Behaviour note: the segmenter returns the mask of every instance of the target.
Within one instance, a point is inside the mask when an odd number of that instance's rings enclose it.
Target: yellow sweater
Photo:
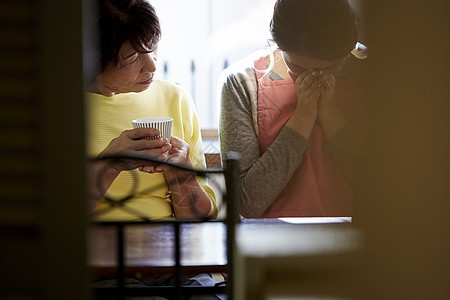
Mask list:
[[[87,98],[87,153],[89,157],[96,157],[109,143],[114,138],[119,136],[121,132],[127,129],[132,129],[132,120],[147,117],[173,117],[172,135],[181,138],[190,145],[190,158],[195,169],[206,169],[202,147],[199,124],[192,99],[185,91],[175,84],[165,81],[155,80],[146,91],[139,93],[130,93],[120,94],[110,97],[106,97],[100,94],[88,93]],[[152,218],[166,218],[173,214],[170,199],[167,195],[168,186],[163,173],[150,174],[134,170],[121,172],[107,192],[109,198],[120,199],[133,193],[134,197],[126,202],[126,210],[119,207],[111,208],[108,202],[104,198],[99,202],[95,210],[98,220],[134,220],[138,219],[137,215]],[[198,178],[200,183],[211,199],[215,214],[217,211],[214,193],[203,178]],[[137,189],[133,192],[133,185],[137,179],[138,184]]]

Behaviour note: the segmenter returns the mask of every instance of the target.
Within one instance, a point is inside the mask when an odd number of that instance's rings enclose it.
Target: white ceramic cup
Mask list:
[[[147,137],[147,139],[152,139],[161,137],[167,139],[170,143],[171,132],[173,120],[172,118],[164,117],[154,117],[152,118],[144,118],[133,120],[132,121],[133,128],[155,128],[160,131],[160,135],[153,137]],[[162,155],[162,160],[168,160],[168,151]]]
[[[160,136],[154,137],[152,138],[160,138],[158,137],[166,138],[170,143],[171,132],[173,120],[172,118],[164,117],[154,117],[152,118],[145,118],[137,119],[132,121],[133,128],[154,128],[159,130],[160,132]]]

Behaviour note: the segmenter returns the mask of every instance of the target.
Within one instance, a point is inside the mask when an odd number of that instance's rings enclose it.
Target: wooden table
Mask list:
[[[125,264],[125,276],[130,277],[165,275],[173,273],[175,261],[174,252],[175,243],[174,232],[174,226],[169,224],[147,224],[143,225],[129,225],[124,227],[125,252],[124,250]],[[226,229],[225,224],[218,222],[209,222],[207,223],[189,223],[180,225],[181,241],[181,250],[180,248],[182,271],[186,273],[224,272],[227,264],[225,245],[226,241]],[[88,264],[96,278],[112,278],[116,277],[117,257],[117,228],[113,226],[96,226],[89,229],[89,257]]]
[[[129,277],[152,276],[173,273],[175,264],[174,251],[175,242],[174,235],[174,226],[170,224],[143,224],[141,225],[128,225],[124,227],[124,234],[125,246],[124,250],[125,264],[125,276]],[[227,263],[226,250],[226,225],[221,222],[210,222],[206,223],[193,223],[181,224],[181,264],[183,273],[225,272]],[[351,218],[286,218],[284,219],[243,219],[237,227],[237,243],[244,253],[252,253],[252,247],[256,247],[260,250],[265,249],[267,255],[274,243],[267,244],[267,234],[277,230],[282,230],[286,233],[293,233],[298,232],[297,228],[336,223],[342,224],[351,222]],[[89,258],[88,263],[95,278],[114,278],[117,274],[117,228],[113,226],[93,226],[89,231]]]

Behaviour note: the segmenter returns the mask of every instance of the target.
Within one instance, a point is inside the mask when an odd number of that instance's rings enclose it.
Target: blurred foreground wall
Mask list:
[[[358,271],[361,282],[355,284],[361,299],[450,299],[450,171],[450,77],[449,0],[427,0],[397,1],[364,1],[367,43],[370,48],[370,58],[362,82],[363,86],[364,122],[366,133],[360,140],[362,158],[358,167],[357,198],[354,222],[366,231],[367,242],[362,265]]]
[[[84,138],[83,104],[82,43],[82,1],[28,0],[24,1],[2,0],[0,6],[0,208],[0,299],[86,299],[88,295],[86,285],[87,281],[85,239]]]

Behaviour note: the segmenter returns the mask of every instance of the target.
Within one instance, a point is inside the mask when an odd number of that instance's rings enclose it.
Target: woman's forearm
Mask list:
[[[294,130],[300,134],[307,140],[309,139],[311,133],[315,123],[315,117],[305,116],[303,116],[296,111],[287,122],[285,126]]]
[[[242,197],[240,205],[240,213],[245,217],[258,217],[275,201],[279,194],[288,182],[295,171],[301,164],[304,155],[309,148],[309,143],[305,138],[294,130],[286,127],[281,130],[278,136],[265,152],[261,155],[257,136],[251,124],[250,118],[246,118],[238,113],[231,113],[222,114],[221,141],[222,153],[226,153],[232,151],[240,153],[241,157],[240,163],[242,190]]]
[[[295,171],[302,163],[303,157],[309,148],[309,142],[293,130],[285,127],[264,154],[256,159],[249,165],[244,165],[246,171],[242,176],[242,186],[243,190],[241,211],[243,216],[250,217],[259,217],[273,203],[289,181]]]
[[[177,218],[182,219],[197,219],[207,217],[211,211],[212,202],[208,195],[192,172],[181,170],[172,169],[164,171],[168,183],[171,196],[174,213]]]
[[[97,161],[92,163],[88,164],[87,169],[87,176],[88,180],[87,184],[88,192],[88,199],[89,207],[92,211],[101,199],[102,199],[106,192],[120,173],[117,169],[113,168],[108,161]]]

